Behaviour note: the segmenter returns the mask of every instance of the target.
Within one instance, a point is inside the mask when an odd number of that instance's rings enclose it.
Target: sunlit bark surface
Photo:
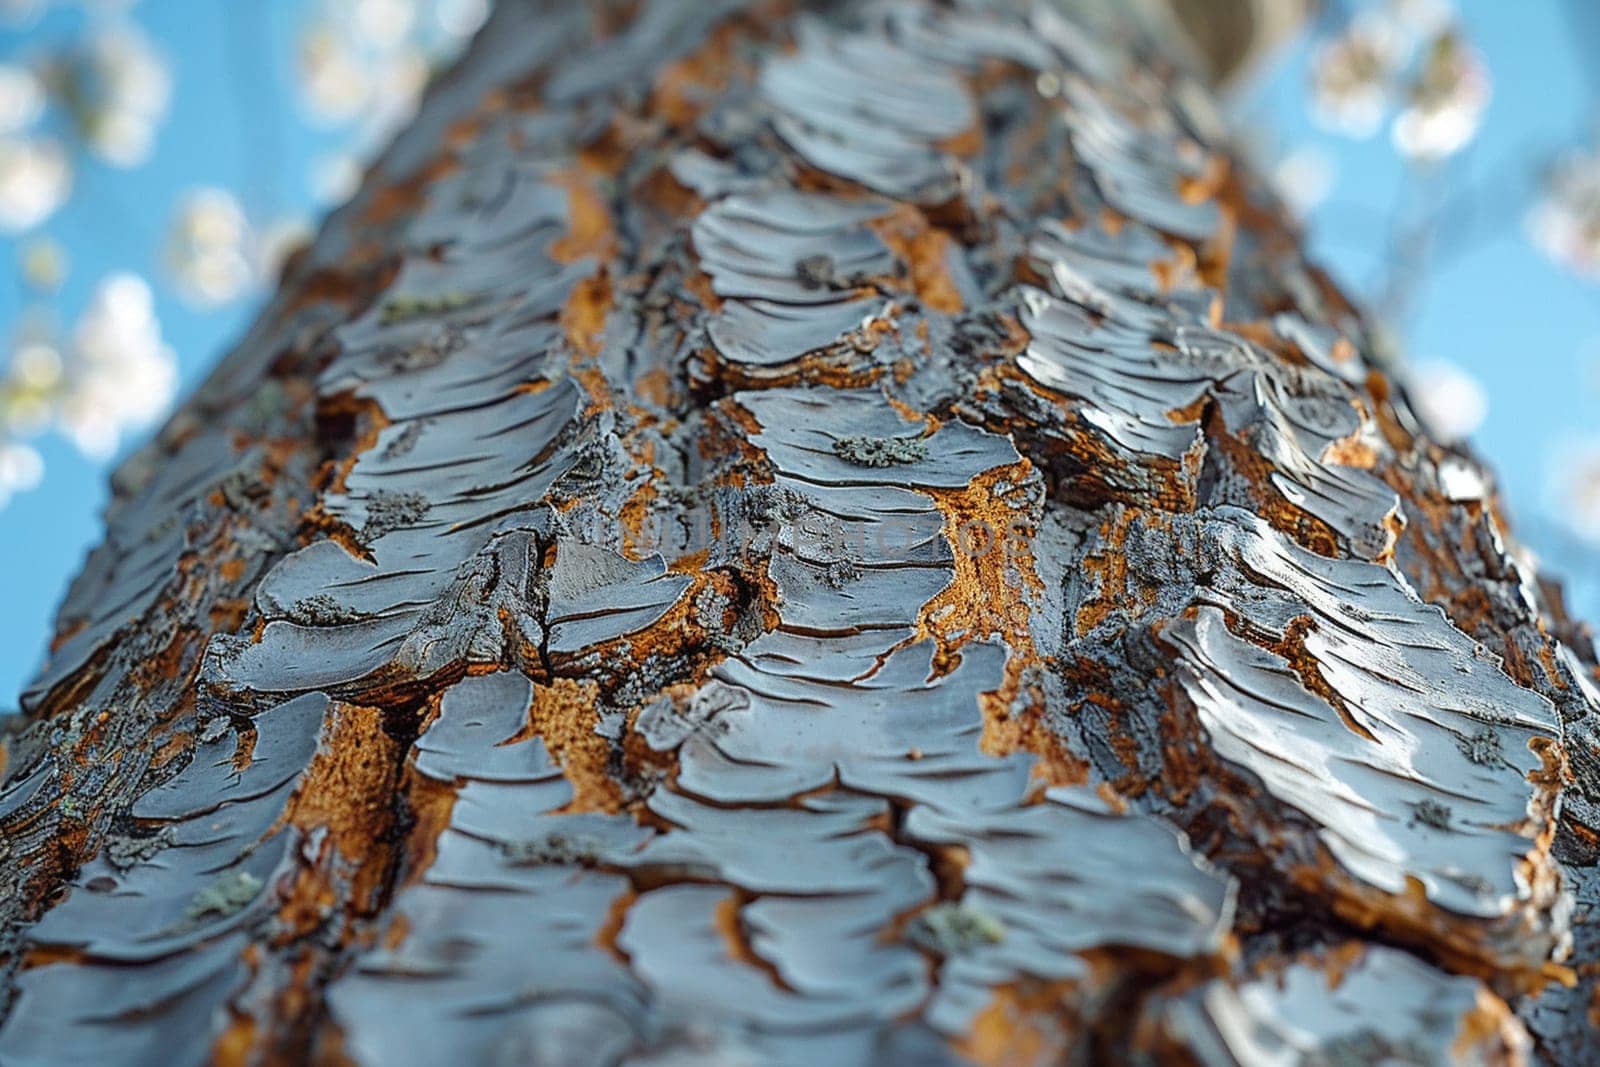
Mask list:
[[[1379,366],[1358,313],[1304,258],[1279,206],[1230,154],[1206,94],[1161,57],[1047,5],[919,0],[820,7],[702,0],[505,5],[357,194],[295,263],[257,325],[157,439],[119,472],[106,536],[62,607],[54,647],[9,736],[0,814],[6,971],[0,1063],[628,1064],[1591,1062],[1596,763],[1593,649],[1509,538],[1477,461],[1431,442]]]

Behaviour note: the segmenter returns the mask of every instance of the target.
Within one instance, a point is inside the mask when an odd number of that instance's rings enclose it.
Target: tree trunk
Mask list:
[[[1512,543],[1477,462],[1431,441],[1371,352],[1361,317],[1304,257],[1280,207],[1229,152],[1205,93],[1152,43],[1004,0],[844,4],[800,12],[784,1],[640,0],[628,4],[506,3],[363,186],[295,263],[257,326],[153,443],[118,471],[106,538],[67,597],[49,659],[10,735],[0,818],[9,971],[0,1063],[1241,1063],[1593,1061],[1594,934],[1586,932],[1599,824],[1593,646]]]

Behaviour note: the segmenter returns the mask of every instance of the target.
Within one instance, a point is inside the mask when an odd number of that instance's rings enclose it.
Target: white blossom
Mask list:
[[[1388,0],[1384,14],[1402,35],[1413,40],[1430,39],[1447,29],[1456,16],[1455,5],[1449,0]]]
[[[1486,65],[1479,54],[1452,32],[1439,35],[1426,49],[1415,78],[1407,93],[1407,104],[1393,124],[1393,141],[1402,154],[1411,159],[1436,160],[1456,153],[1470,143],[1480,127],[1490,96],[1490,84]]]
[[[1408,396],[1412,405],[1431,431],[1444,442],[1451,443],[1463,440],[1480,427],[1488,411],[1488,394],[1480,382],[1460,366],[1443,360],[1429,360],[1416,363],[1410,366]]]
[[[67,153],[59,142],[51,138],[0,136],[0,229],[17,232],[29,229],[50,217],[65,200],[71,187],[72,172]]]
[[[430,75],[429,61],[420,48],[409,46],[390,51],[375,64],[375,92],[373,104],[365,118],[362,139],[373,148],[382,147],[378,142],[385,141],[415,114]]]
[[[172,401],[177,385],[176,356],[162,339],[149,286],[134,274],[117,274],[101,283],[76,325],[57,418],[63,430],[84,454],[101,459],[113,453],[123,433],[147,426],[163,414]]]
[[[1271,172],[1272,183],[1294,216],[1304,219],[1326,198],[1332,189],[1335,177],[1335,164],[1329,153],[1317,146],[1308,145],[1298,148],[1286,155],[1275,164]]]
[[[12,134],[22,132],[34,124],[43,115],[46,99],[44,87],[36,76],[26,68],[16,64],[0,63],[0,134]]]
[[[0,436],[31,436],[44,430],[51,422],[62,376],[62,363],[59,353],[51,340],[45,337],[26,339],[16,348],[4,378],[0,380]]]
[[[1365,137],[1376,132],[1388,107],[1394,79],[1401,56],[1401,43],[1391,21],[1368,14],[1353,19],[1342,33],[1319,47],[1312,60],[1312,103],[1315,116],[1325,126],[1350,136]]]
[[[452,54],[488,15],[487,0],[322,0],[300,35],[298,55],[299,90],[306,108],[313,120],[328,126],[354,125],[353,132],[342,152],[314,163],[311,179],[316,196],[325,202],[345,199],[354,190],[361,161],[368,159],[414,114],[436,63]]]
[[[379,51],[395,48],[404,42],[415,26],[417,17],[415,0],[347,0],[355,33]]]
[[[372,74],[368,62],[351,39],[334,24],[325,21],[314,24],[301,35],[298,52],[299,89],[313,119],[329,125],[338,125],[349,121],[361,113],[373,91]]]
[[[68,258],[65,248],[56,240],[42,236],[28,240],[19,250],[19,267],[22,280],[32,290],[43,293],[53,292],[61,288],[68,271]]]
[[[12,496],[19,492],[30,490],[38,485],[43,476],[43,461],[38,452],[28,444],[0,439],[0,508],[4,508]]]
[[[278,277],[289,257],[312,241],[316,232],[309,222],[302,218],[287,218],[277,220],[261,229],[254,244],[254,266],[257,276],[270,282]]]
[[[62,376],[62,364],[60,356],[54,346],[44,339],[34,339],[20,346],[13,357],[9,376],[10,380],[25,390],[46,394],[58,385]]]
[[[320,201],[327,204],[340,203],[350,198],[359,186],[362,174],[361,163],[350,153],[335,153],[322,156],[312,163],[310,184],[313,195]]]
[[[69,104],[78,128],[90,150],[113,165],[126,168],[141,165],[151,152],[159,125],[165,117],[171,94],[171,75],[164,58],[132,23],[116,22],[95,29],[83,49],[55,63],[53,78],[58,95]]]
[[[315,196],[324,203],[346,200],[356,189],[362,166],[393,136],[394,132],[413,117],[436,64],[454,53],[465,39],[480,26],[490,10],[487,0],[320,0],[301,32],[298,48],[298,84],[303,103],[312,120],[328,126],[352,126],[351,134],[341,149],[314,162],[309,179]]]
[[[166,262],[186,298],[199,305],[215,306],[229,302],[242,294],[254,278],[248,253],[251,238],[250,229],[242,209],[233,195],[222,189],[202,188],[191,191],[184,197],[167,238]]]
[[[1558,444],[1551,454],[1555,457],[1550,468],[1553,511],[1574,535],[1600,547],[1600,440],[1591,439],[1586,441],[1565,441]]]
[[[447,36],[458,39],[467,37],[476,32],[487,18],[489,11],[488,0],[435,0],[433,15],[436,23]]]
[[[1530,237],[1545,254],[1569,270],[1593,280],[1600,280],[1600,152],[1593,151],[1570,156],[1556,164],[1547,174],[1542,197],[1529,214],[1527,224]]]

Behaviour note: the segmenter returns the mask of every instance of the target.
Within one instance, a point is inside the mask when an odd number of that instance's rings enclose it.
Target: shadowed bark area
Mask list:
[[[349,204],[332,217],[251,332],[158,438],[119,471],[106,535],[63,605],[50,657],[6,740],[2,1063],[626,1064],[1581,1062],[1594,1058],[1592,904],[1599,823],[1594,647],[1510,539],[1477,461],[1431,442],[1371,352],[1361,317],[1304,258],[1279,206],[1234,159],[1204,91],[1161,53],[1049,4],[918,0],[826,6],[699,0],[577,5],[508,0]]]

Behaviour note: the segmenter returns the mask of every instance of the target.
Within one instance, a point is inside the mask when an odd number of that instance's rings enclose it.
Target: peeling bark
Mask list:
[[[256,327],[155,441],[119,471],[106,535],[63,605],[50,655],[6,741],[2,1063],[1053,1063],[1583,1062],[1599,1056],[1593,1024],[1600,771],[1594,646],[1512,542],[1478,462],[1430,440],[1371,352],[1363,319],[1304,257],[1280,208],[1233,156],[1203,90],[1156,47],[1024,2],[901,0],[800,10],[784,2],[641,0],[595,6],[510,0],[284,282]]]

